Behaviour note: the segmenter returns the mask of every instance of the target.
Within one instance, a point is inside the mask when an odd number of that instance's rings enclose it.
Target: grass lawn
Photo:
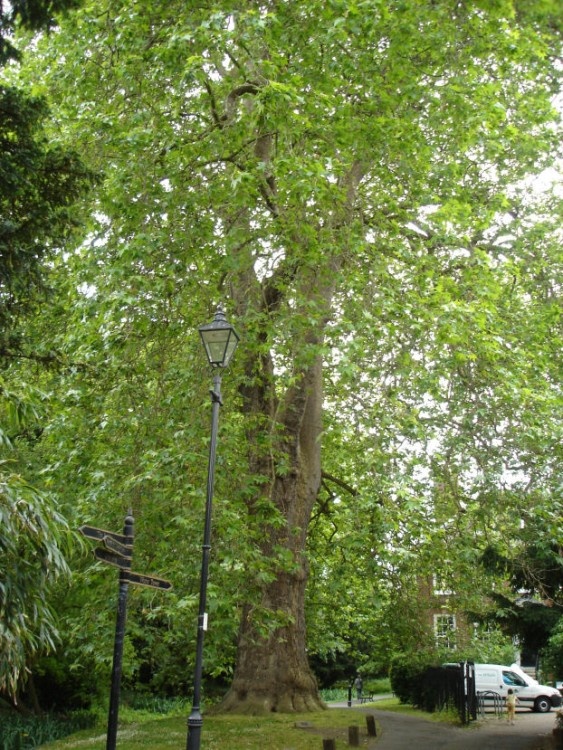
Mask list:
[[[318,713],[296,714],[273,714],[266,716],[252,717],[232,715],[212,715],[204,717],[201,745],[204,750],[322,750],[322,738],[335,738],[337,750],[348,748],[348,727],[355,725],[360,728],[360,746],[366,748],[368,744],[367,727],[364,713],[353,708],[333,708]],[[158,717],[152,714],[127,710],[123,712],[117,739],[117,750],[137,750],[142,747],[151,750],[184,750],[186,745],[188,709],[181,715]],[[104,724],[96,730],[85,730],[59,741],[40,746],[46,750],[106,750],[106,728]],[[429,714],[401,704],[394,698],[379,701],[371,705],[380,710],[390,710],[419,716],[431,721],[452,721],[451,714]],[[381,728],[377,725],[378,735]]]
[[[217,715],[204,717],[201,745],[206,750],[322,750],[322,738],[335,738],[337,750],[348,748],[348,727],[354,725],[359,726],[361,746],[367,747],[367,728],[364,714],[352,709],[343,708],[304,714],[275,714],[259,717],[251,717],[231,715]],[[137,750],[144,747],[153,750],[182,750],[186,747],[187,727],[187,715],[162,718],[148,718],[143,714],[140,720],[128,720],[120,724],[116,746],[120,750]],[[95,730],[85,730],[59,741],[40,747],[51,750],[106,750],[106,735],[105,726]]]

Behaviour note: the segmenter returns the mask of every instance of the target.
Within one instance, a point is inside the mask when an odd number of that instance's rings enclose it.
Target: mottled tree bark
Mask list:
[[[249,713],[317,710],[324,707],[313,675],[309,667],[306,649],[305,595],[308,573],[305,551],[309,523],[321,482],[321,450],[323,391],[322,347],[341,268],[346,252],[346,226],[351,216],[357,189],[363,175],[363,167],[358,161],[341,180],[343,200],[323,229],[343,238],[325,254],[317,246],[308,264],[296,259],[309,257],[306,246],[293,260],[290,252],[269,277],[262,281],[257,280],[253,262],[240,265],[247,270],[239,275],[232,287],[238,317],[244,318],[250,308],[253,312],[253,319],[267,321],[253,333],[260,346],[259,353],[247,358],[245,384],[241,388],[243,411],[248,418],[249,469],[252,475],[264,477],[262,496],[274,505],[284,523],[263,526],[262,552],[265,558],[275,559],[275,549],[283,549],[294,564],[279,566],[274,581],[263,584],[251,604],[245,606],[240,626],[236,664],[232,685],[221,706],[223,710]],[[292,339],[294,353],[291,382],[284,393],[279,393],[270,346],[270,336],[288,334],[275,328],[276,317],[288,296],[292,297],[295,317],[305,321],[296,338]],[[266,634],[258,627],[253,612],[256,607],[274,612],[283,623]],[[299,223],[294,216],[287,247],[295,248],[305,242],[299,230]],[[269,151],[263,138],[259,141],[266,174],[269,168]],[[264,451],[264,429],[269,433],[270,450]],[[316,314],[312,320],[307,310],[313,302]],[[252,500],[249,504],[249,517],[253,522]],[[276,193],[271,180],[272,199]],[[245,221],[241,214],[236,220]]]
[[[293,563],[292,570],[280,570],[273,581],[262,588],[259,606],[280,614],[285,623],[265,637],[257,632],[252,614],[253,606],[246,605],[240,627],[236,668],[231,688],[223,702],[221,709],[247,713],[309,711],[324,707],[317,688],[316,681],[309,667],[306,653],[305,592],[308,570],[304,552],[310,515],[319,489],[321,472],[320,449],[322,391],[321,362],[319,357],[302,377],[300,384],[287,394],[283,408],[285,448],[291,466],[283,477],[275,476],[269,488],[270,498],[283,515],[287,524],[282,528],[271,528],[262,545],[263,554],[267,554],[280,546],[291,552]],[[259,464],[264,458],[254,457]]]

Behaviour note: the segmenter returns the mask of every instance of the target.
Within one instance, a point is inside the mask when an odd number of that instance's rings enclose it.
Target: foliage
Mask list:
[[[392,664],[390,672],[391,685],[394,693],[402,703],[407,703],[426,712],[433,713],[441,713],[446,720],[452,719],[462,721],[462,707],[456,704],[459,697],[459,691],[455,687],[457,675],[437,662],[439,655],[428,653],[426,654],[406,655],[394,658]]]
[[[514,598],[504,596],[499,593],[493,595],[495,606],[495,620],[505,632],[518,638],[522,649],[526,649],[533,655],[537,655],[546,645],[554,628],[562,616],[560,607],[551,607],[541,602],[533,601],[514,602]]]
[[[348,692],[351,686],[351,680],[344,680],[336,683],[331,688],[322,688],[320,692],[322,697],[325,702],[338,701],[348,701]],[[363,690],[364,694],[376,695],[380,695],[392,692],[389,678],[369,678],[364,678],[363,685]]]
[[[369,694],[378,695],[392,692],[389,678],[373,678],[367,677],[364,681],[364,688]]]
[[[0,691],[15,695],[19,685],[25,678],[25,668],[32,654],[54,648],[57,632],[55,618],[51,603],[45,599],[49,584],[59,576],[69,572],[64,554],[68,541],[66,520],[56,511],[53,502],[38,492],[20,476],[9,472],[5,462],[0,469]]]
[[[49,142],[45,133],[45,119],[49,115],[45,100],[17,88],[0,84],[0,314],[1,337],[0,342],[0,357],[15,356],[14,341],[10,336],[18,317],[35,309],[33,303],[40,291],[45,292],[46,271],[43,262],[54,251],[63,247],[76,227],[78,216],[76,201],[90,181],[92,175],[82,164],[76,154],[65,147]]]
[[[401,702],[417,706],[421,706],[421,697],[424,693],[423,686],[425,673],[430,665],[438,666],[438,654],[421,653],[417,654],[410,654],[396,655],[391,662],[390,673],[391,689]]]
[[[442,659],[443,662],[460,661],[471,661],[477,663],[502,664],[510,665],[515,662],[516,653],[513,639],[502,632],[500,628],[490,624],[476,629],[472,635],[470,644],[455,653],[450,653],[446,658]]]
[[[560,534],[555,525],[551,526],[553,518],[561,512],[559,499],[552,498],[549,503],[554,507],[540,516],[527,520],[524,527],[516,537],[512,554],[505,553],[497,548],[489,546],[483,552],[481,561],[484,568],[494,570],[503,575],[514,595],[525,593],[529,598],[536,596],[540,601],[560,604],[563,581],[563,563],[560,546],[561,542]]]
[[[78,224],[77,200],[91,183],[92,175],[72,149],[49,141],[46,132],[47,105],[43,98],[4,82],[4,76],[10,77],[9,61],[20,58],[12,37],[18,26],[33,31],[52,27],[54,12],[75,4],[72,0],[41,0],[31,3],[21,0],[0,4],[0,67],[0,113],[0,362],[4,371],[13,358],[25,357],[44,363],[56,361],[56,355],[39,345],[33,353],[21,340],[22,315],[36,312],[46,290],[47,261],[66,244]],[[43,429],[36,406],[37,394],[25,374],[19,373],[17,377],[0,378],[0,550],[3,556],[0,565],[0,691],[15,695],[25,676],[25,669],[33,657],[54,647],[57,631],[55,614],[48,597],[49,585],[62,573],[69,573],[63,554],[68,550],[68,526],[52,498],[26,481],[27,471],[20,473],[6,461],[19,462],[14,449],[17,442],[32,443],[38,439]],[[13,385],[9,389],[5,383],[11,379]],[[46,398],[41,393],[37,402]]]
[[[67,639],[59,629],[56,652],[43,654],[33,661],[33,669],[30,684],[23,684],[18,702],[52,713],[85,710],[102,703],[107,693],[107,687],[110,683],[109,675],[100,672],[93,659],[88,659],[87,654],[81,654],[81,668],[77,668],[70,658],[65,648]],[[57,619],[57,626],[61,630],[61,621]],[[54,601],[55,597],[51,595],[49,600]]]
[[[13,0],[8,4],[3,4],[0,10],[0,65],[12,58],[18,59],[20,55],[13,43],[13,34],[17,27],[22,27],[29,30],[51,29],[55,24],[55,14],[78,5],[79,0],[36,0],[32,3],[27,0]]]
[[[121,703],[123,708],[130,709],[134,712],[143,712],[149,714],[185,714],[187,709],[189,708],[186,700],[181,698],[167,698],[157,695],[138,693],[128,693],[124,690],[121,695]]]
[[[543,674],[552,675],[552,678],[559,679],[563,676],[563,617],[560,617],[557,623],[551,632],[548,640],[541,652],[541,661]]]
[[[560,195],[535,190],[535,177],[557,157],[560,139],[553,99],[559,88],[560,10],[550,4],[425,2],[228,3],[194,8],[183,3],[87,2],[66,20],[56,37],[35,40],[23,72],[51,99],[62,139],[78,148],[92,170],[103,172],[86,241],[73,253],[52,260],[57,303],[25,326],[28,337],[60,353],[65,368],[38,376],[53,399],[42,438],[20,455],[58,497],[70,522],[115,527],[129,506],[136,517],[135,567],[172,577],[175,589],[164,598],[138,592],[131,610],[130,679],[146,672],[150,685],[185,691],[193,643],[208,426],[204,404],[209,380],[196,354],[195,328],[211,314],[210,300],[226,297],[244,341],[226,381],[217,478],[206,668],[212,677],[232,675],[239,619],[252,624],[247,649],[278,640],[307,614],[310,653],[324,661],[340,657],[383,670],[391,655],[429,642],[423,606],[414,596],[418,577],[439,573],[469,606],[483,597],[474,575],[480,550],[492,539],[510,556],[521,519],[541,518],[553,530],[559,516],[549,502],[561,481],[559,404],[561,375],[560,284]],[[76,571],[89,590],[78,608],[63,613],[76,646],[74,664],[89,665],[88,643],[93,632],[99,637],[98,664],[110,643],[107,607],[109,573],[80,564]],[[272,598],[276,584],[291,581],[282,604]],[[313,419],[299,411],[307,402],[319,410]],[[17,378],[27,371],[21,363],[11,370]],[[295,501],[306,489],[308,505]]]
[[[76,711],[64,716],[48,714],[38,716],[25,716],[14,712],[9,714],[2,714],[0,725],[0,745],[3,750],[29,750],[55,741],[84,729],[89,729],[97,723],[98,718],[95,712]]]
[[[561,595],[563,580],[563,562],[561,556],[561,533],[555,518],[560,512],[559,491],[539,513],[526,517],[521,529],[515,533],[511,549],[507,550],[490,545],[483,551],[481,563],[486,570],[492,570],[503,576],[510,586],[510,590],[497,590],[490,594],[494,607],[488,618],[497,623],[507,633],[518,638],[522,647],[536,654],[546,648],[552,634],[561,621],[563,601]]]
[[[320,691],[323,701],[327,702],[339,702],[348,700],[348,687],[341,686],[339,687],[325,688],[321,688]]]

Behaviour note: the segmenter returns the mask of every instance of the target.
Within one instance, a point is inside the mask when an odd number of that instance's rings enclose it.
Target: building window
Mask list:
[[[454,592],[449,588],[445,580],[442,576],[437,575],[433,575],[433,594],[436,596],[448,596],[453,595]]]
[[[455,615],[447,614],[438,614],[434,616],[434,629],[437,647],[451,649],[456,649],[456,619]]]

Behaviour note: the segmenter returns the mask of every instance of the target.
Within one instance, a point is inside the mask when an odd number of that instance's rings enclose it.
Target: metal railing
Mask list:
[[[492,708],[493,712],[498,716],[502,715],[504,711],[504,703],[500,694],[494,691],[476,691],[477,703],[477,712],[480,718],[484,718],[485,714],[485,708]]]

